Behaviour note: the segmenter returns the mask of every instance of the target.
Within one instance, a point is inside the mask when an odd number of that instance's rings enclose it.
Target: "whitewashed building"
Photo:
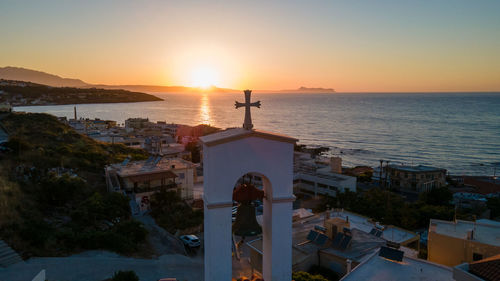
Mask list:
[[[109,191],[121,192],[127,194],[134,194],[138,205],[148,201],[151,194],[163,188],[172,190],[177,192],[182,199],[192,199],[193,195],[194,173],[195,165],[188,161],[177,158],[169,158],[158,156],[157,157],[151,156],[149,159],[141,161],[130,161],[126,160],[122,163],[109,165],[105,167],[105,173],[107,186]]]
[[[334,157],[329,161],[329,165],[327,166],[318,165],[307,153],[299,153],[295,152],[294,157],[294,192],[304,191],[312,193],[316,196],[321,194],[322,195],[336,196],[337,192],[344,192],[347,190],[355,192],[357,181],[356,177],[340,174],[341,170],[341,161],[339,157]]]

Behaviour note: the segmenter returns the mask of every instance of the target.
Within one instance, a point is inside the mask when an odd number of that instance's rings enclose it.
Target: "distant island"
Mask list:
[[[279,92],[294,93],[335,93],[335,90],[331,88],[311,88],[302,86],[302,87],[299,88],[294,90],[282,90]]]
[[[149,94],[118,89],[81,88],[71,87],[55,87],[29,82],[0,79],[0,103],[9,103],[13,106],[48,105],[77,104],[90,103],[117,103],[155,101],[161,101],[162,99]]]
[[[142,85],[119,85],[89,84],[79,79],[65,78],[40,71],[17,67],[8,66],[6,67],[0,67],[0,79],[30,82],[55,87],[94,88],[116,90],[126,90],[135,92],[158,93],[195,93],[199,92],[206,93],[241,93],[242,89],[219,88],[221,87],[212,86],[208,88],[203,88],[183,86]],[[253,89],[253,93],[335,93],[335,90],[331,88],[311,88],[303,86],[297,89],[283,90],[265,90]]]

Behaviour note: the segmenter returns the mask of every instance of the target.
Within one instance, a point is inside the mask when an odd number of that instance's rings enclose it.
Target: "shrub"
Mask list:
[[[20,237],[31,244],[32,246],[39,247],[43,247],[48,240],[54,232],[53,227],[40,218],[27,218],[21,226],[20,233]]]
[[[313,275],[320,275],[328,280],[332,281],[335,280],[339,280],[339,275],[334,271],[328,268],[316,265],[313,265],[309,270],[308,272]]]
[[[292,279],[295,281],[328,281],[327,279],[320,275],[312,275],[306,272],[300,271],[298,272],[294,272],[292,275]]]
[[[61,206],[65,204],[69,201],[74,199],[75,195],[82,193],[86,187],[86,183],[82,179],[78,177],[73,177],[68,174],[63,174],[62,176],[58,176],[54,173],[50,173],[49,176],[43,179],[40,184],[40,192],[39,196],[45,204],[53,206]]]
[[[184,202],[175,192],[163,190],[152,195],[151,202],[151,214],[159,225],[171,233],[173,233],[178,229],[182,230],[200,225],[203,221],[203,212],[200,210],[195,211]]]
[[[141,222],[134,220],[129,220],[131,221],[127,221],[117,224],[114,229],[115,232],[127,235],[129,239],[133,241],[135,243],[139,243],[145,240],[148,233],[148,231],[146,230]]]
[[[134,271],[117,271],[119,272],[115,272],[111,280],[114,281],[139,281],[139,277],[137,275]]]

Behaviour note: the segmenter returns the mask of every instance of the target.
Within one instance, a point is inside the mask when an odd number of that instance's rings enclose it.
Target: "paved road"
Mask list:
[[[173,235],[169,233],[165,230],[156,224],[153,218],[149,215],[145,215],[141,216],[134,216],[134,218],[142,222],[148,231],[148,240],[151,244],[158,256],[162,255],[173,254],[179,254],[186,255],[186,251],[181,241]]]
[[[141,281],[155,281],[161,278],[170,277],[174,277],[181,281],[198,281],[203,280],[203,262],[198,259],[194,259],[181,255],[165,255],[161,256],[157,259],[142,259],[122,257],[113,253],[97,251],[94,251],[68,257],[44,258],[32,258],[27,261],[13,265],[7,268],[0,268],[0,281],[30,281],[41,269],[46,269],[47,279],[51,281],[55,280],[60,281],[99,281],[111,277],[115,271],[122,270],[134,270],[139,277]]]

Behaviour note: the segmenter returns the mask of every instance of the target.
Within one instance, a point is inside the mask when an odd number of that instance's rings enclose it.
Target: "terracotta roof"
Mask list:
[[[468,177],[464,177],[464,184],[469,185],[476,187],[477,192],[481,193],[482,194],[487,194],[500,192],[500,184],[496,184],[492,182],[484,181]]]
[[[482,278],[489,281],[500,280],[500,255],[496,255],[488,258],[473,262],[469,264],[469,272]]]

